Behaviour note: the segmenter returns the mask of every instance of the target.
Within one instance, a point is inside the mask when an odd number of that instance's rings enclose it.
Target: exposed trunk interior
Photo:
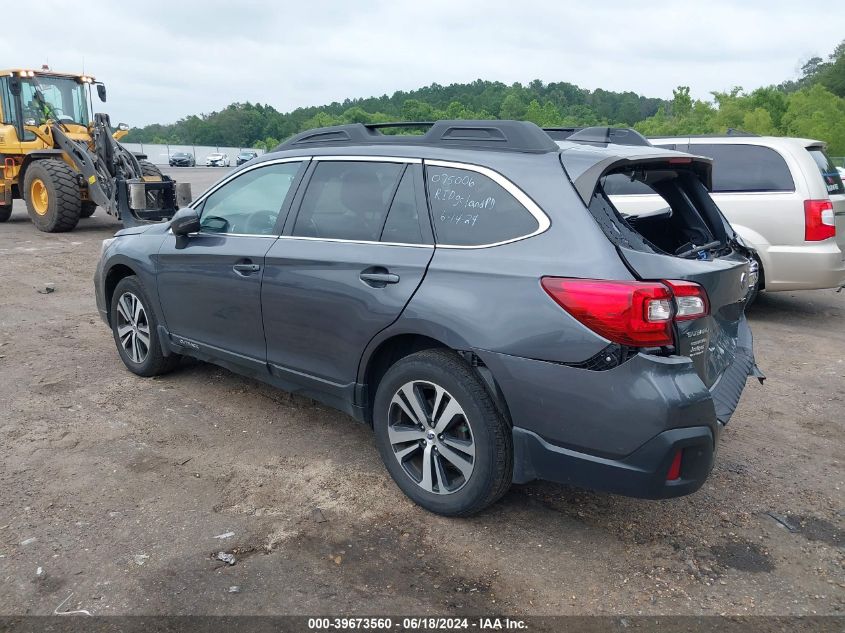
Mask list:
[[[694,259],[710,259],[730,252],[729,242],[733,233],[709,195],[705,186],[692,170],[662,162],[625,167],[611,171],[600,178],[589,205],[591,211],[611,238],[630,248]],[[661,203],[650,209],[623,215],[611,202],[610,196],[628,194],[659,196]]]

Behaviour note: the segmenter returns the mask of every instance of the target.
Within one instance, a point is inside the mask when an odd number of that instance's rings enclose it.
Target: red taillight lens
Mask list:
[[[674,280],[657,282],[617,281],[544,277],[541,281],[542,287],[559,305],[580,322],[598,334],[616,343],[636,347],[657,347],[673,344],[672,321],[692,320],[709,314],[709,305],[705,290],[693,282]]]
[[[637,347],[654,347],[672,344],[672,296],[667,287],[660,283],[648,282],[592,280],[545,277],[541,280],[543,288],[555,301],[575,318],[598,334],[616,343]]]
[[[681,475],[681,470],[683,450],[679,449],[675,454],[673,460],[667,473],[666,480],[669,481],[675,481],[680,479]]]
[[[836,232],[833,205],[830,200],[804,200],[805,224],[805,241],[819,241],[834,237]]]
[[[696,319],[709,314],[709,306],[707,296],[703,288],[699,285],[693,282],[678,280],[667,280],[665,282],[671,289],[675,297],[676,312],[675,313],[675,320],[680,321]]]

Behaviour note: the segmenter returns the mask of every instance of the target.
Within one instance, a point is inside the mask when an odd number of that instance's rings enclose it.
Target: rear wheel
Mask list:
[[[58,160],[37,160],[27,168],[24,183],[24,192],[29,216],[38,229],[47,232],[62,232],[72,230],[78,222],[81,214],[81,203],[79,187],[76,174],[66,163]]]
[[[13,207],[10,203],[9,205],[0,205],[0,223],[8,221],[11,216]]]
[[[146,292],[136,276],[128,276],[119,281],[112,296],[110,311],[113,334],[119,355],[128,369],[137,375],[148,377],[159,375],[169,372],[178,364],[180,356],[172,354],[166,357],[162,351],[157,330],[157,321]]]
[[[159,168],[155,165],[147,160],[139,160],[140,165],[143,176],[148,177],[156,177],[161,178],[163,174]]]
[[[379,384],[374,405],[373,420],[377,446],[388,470],[396,483],[408,497],[429,511],[448,516],[463,516],[476,513],[494,502],[508,490],[512,479],[513,451],[511,431],[479,378],[457,354],[448,350],[426,350],[403,358],[391,367]]]
[[[80,218],[84,218],[83,219],[91,217],[95,212],[97,208],[97,204],[95,202],[86,200],[81,202]]]

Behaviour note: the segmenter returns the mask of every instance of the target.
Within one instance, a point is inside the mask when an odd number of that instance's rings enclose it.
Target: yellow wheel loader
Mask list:
[[[58,73],[43,68],[39,71],[20,69],[0,71],[0,216],[0,223],[11,217],[13,199],[25,199],[29,216],[38,229],[48,232],[72,231],[80,219],[91,216],[98,206],[117,218],[126,226],[169,219],[179,208],[190,202],[190,185],[176,182],[164,175],[143,155],[131,153],[117,141],[129,131],[122,123],[113,131],[108,115],[100,113],[92,115],[94,86],[100,101],[106,102],[106,86],[90,76]]]

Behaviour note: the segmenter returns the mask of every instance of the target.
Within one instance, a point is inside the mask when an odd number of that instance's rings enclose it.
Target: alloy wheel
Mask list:
[[[149,353],[150,345],[150,327],[144,307],[140,299],[134,294],[130,292],[124,292],[118,301],[116,306],[117,318],[116,327],[119,341],[129,359],[135,363],[143,363]]]
[[[470,423],[460,403],[440,385],[426,381],[413,381],[405,384],[397,390],[390,402],[388,418],[388,436],[395,457],[407,475],[419,486],[431,494],[452,494],[461,489],[470,479],[475,465],[475,442]]]

